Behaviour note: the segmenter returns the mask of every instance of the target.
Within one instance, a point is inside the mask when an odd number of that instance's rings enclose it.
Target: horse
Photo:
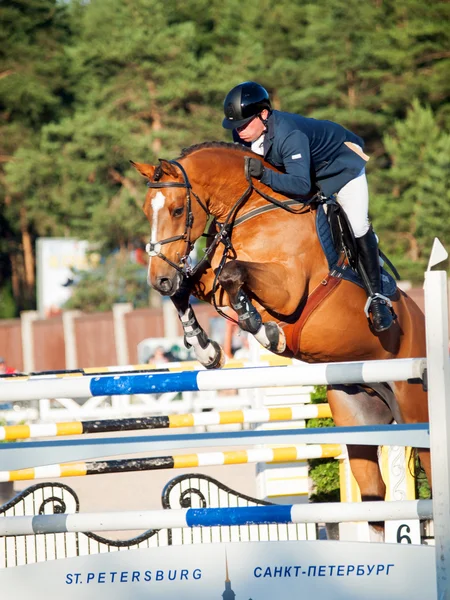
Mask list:
[[[151,227],[151,238],[146,250],[149,254],[148,283],[163,295],[170,297],[175,306],[183,328],[186,345],[194,348],[197,359],[207,368],[220,368],[224,362],[223,350],[201,327],[189,302],[190,295],[215,305],[219,312],[229,318],[231,308],[241,328],[253,335],[264,346],[274,353],[308,362],[331,362],[422,357],[426,355],[425,322],[421,310],[406,293],[397,288],[391,300],[397,318],[388,330],[378,333],[371,329],[365,305],[367,300],[365,289],[331,272],[319,238],[316,223],[318,203],[300,201],[274,192],[262,183],[253,181],[246,171],[247,159],[255,155],[247,147],[223,142],[205,142],[185,149],[177,160],[160,159],[158,165],[131,163],[147,180],[148,190],[143,208]],[[428,422],[427,393],[418,382],[385,382],[373,385],[329,385],[326,394],[336,426],[352,426]],[[384,500],[386,488],[378,465],[378,447],[348,445],[348,453],[352,472],[359,486],[362,500]],[[207,237],[205,256],[194,266],[190,265],[189,256],[194,244],[204,233]],[[431,471],[429,449],[418,449],[420,460],[431,486]],[[370,523],[371,540],[383,540],[383,524]],[[265,168],[275,168],[265,162]]]

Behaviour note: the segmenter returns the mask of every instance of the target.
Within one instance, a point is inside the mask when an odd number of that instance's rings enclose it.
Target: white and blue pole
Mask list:
[[[142,374],[71,377],[54,378],[50,377],[35,378],[31,380],[19,381],[15,378],[0,381],[0,401],[28,401],[46,398],[68,398],[79,399],[100,396],[140,394],[150,394],[187,391],[205,391],[231,389],[245,389],[271,387],[283,387],[293,385],[368,384],[383,381],[421,381],[427,360],[420,358],[414,359],[397,359],[373,361],[314,364],[305,364],[301,366],[259,367],[206,371],[195,371]]]
[[[293,524],[302,523],[364,521],[385,521],[403,519],[432,519],[432,500],[415,500],[411,501],[317,504],[275,505],[244,507],[163,510],[93,513],[55,514],[49,515],[5,517],[0,520],[0,536],[9,536],[77,532],[143,530],[169,528],[264,525],[264,524]]]

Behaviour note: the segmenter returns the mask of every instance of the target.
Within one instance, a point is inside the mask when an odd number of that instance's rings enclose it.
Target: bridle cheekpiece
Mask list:
[[[190,276],[193,270],[188,262],[189,256],[194,246],[194,242],[191,241],[191,234],[194,217],[192,210],[192,204],[191,193],[208,216],[209,213],[207,207],[193,191],[186,172],[183,166],[178,162],[174,160],[169,160],[168,162],[178,167],[183,176],[183,182],[175,182],[169,181],[165,182],[155,181],[147,181],[147,187],[152,189],[175,188],[186,188],[186,210],[185,229],[183,234],[175,236],[154,242],[150,241],[146,246],[146,251],[149,257],[158,257],[169,264],[184,276]],[[185,251],[178,264],[171,260],[160,251],[164,245],[180,240],[186,241]]]

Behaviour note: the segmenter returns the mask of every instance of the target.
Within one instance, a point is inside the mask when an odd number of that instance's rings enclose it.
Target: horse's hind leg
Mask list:
[[[360,386],[329,386],[327,395],[334,421],[337,426],[358,426],[380,424],[389,424],[392,420],[392,415],[388,406],[376,395],[371,395]],[[382,478],[378,461],[378,446],[365,446],[347,445],[347,447],[351,470],[360,489],[362,501],[380,501],[385,499],[386,487]],[[384,524],[379,522],[370,522],[369,527],[371,541],[382,541],[384,537]]]
[[[199,323],[189,301],[191,291],[189,287],[181,286],[180,290],[170,298],[176,309],[183,328],[185,345],[189,348],[193,347],[196,357],[200,363],[208,369],[220,368],[225,364],[226,358],[222,348],[214,341],[210,339]]]
[[[420,384],[412,384],[405,382],[394,382],[394,388],[400,413],[400,417],[399,422],[408,423],[427,423],[429,420],[427,395]],[[431,467],[430,450],[425,448],[417,448],[421,465],[425,471],[430,487],[432,487],[432,478]]]
[[[247,264],[240,261],[230,261],[224,267],[219,277],[219,283],[228,295],[232,307],[238,316],[238,323],[241,329],[253,335],[262,346],[275,353],[282,353],[286,347],[286,339],[284,333],[277,323],[273,322],[269,322],[263,323],[260,314],[251,302],[243,287],[250,280],[250,272]]]

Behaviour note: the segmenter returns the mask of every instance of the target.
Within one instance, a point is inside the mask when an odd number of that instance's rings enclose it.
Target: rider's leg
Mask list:
[[[372,314],[372,321],[375,331],[381,332],[389,328],[393,321],[393,314],[388,304],[388,299],[383,296],[381,290],[381,277],[377,239],[370,225],[368,214],[369,197],[367,181],[364,168],[359,175],[343,187],[337,194],[337,200],[346,213],[354,233],[363,270],[362,276],[370,302],[367,310]]]

